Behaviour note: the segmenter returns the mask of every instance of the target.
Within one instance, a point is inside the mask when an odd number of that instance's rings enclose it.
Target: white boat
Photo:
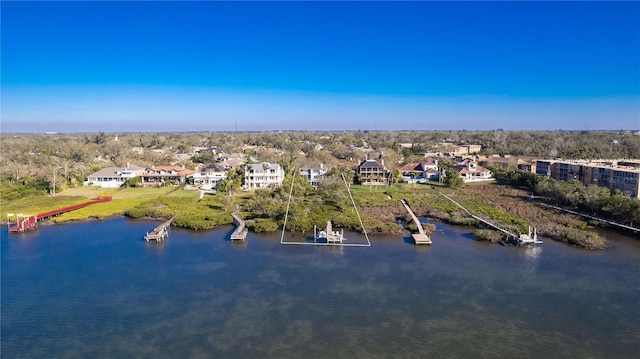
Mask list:
[[[516,238],[517,241],[519,245],[525,245],[542,244],[543,242],[542,240],[538,240],[537,237],[536,229],[534,227],[533,234],[532,236],[531,226],[529,226],[529,230],[528,234],[520,234],[518,238]]]
[[[316,233],[316,228],[314,225],[314,240],[317,242],[337,243],[341,243],[345,240],[344,236],[344,232],[342,228],[340,231],[333,231],[332,224],[328,219],[326,228]]]

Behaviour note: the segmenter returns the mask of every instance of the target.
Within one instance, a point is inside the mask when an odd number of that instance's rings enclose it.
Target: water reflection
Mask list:
[[[535,246],[526,246],[524,249],[525,265],[526,273],[530,275],[535,275],[537,272],[539,262],[543,249],[541,246]]]

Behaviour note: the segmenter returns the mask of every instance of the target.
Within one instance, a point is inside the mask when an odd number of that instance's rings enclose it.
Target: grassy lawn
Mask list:
[[[4,221],[7,219],[7,213],[22,213],[26,215],[30,215],[52,210],[58,208],[85,202],[89,199],[83,196],[68,196],[58,195],[60,196],[52,197],[48,196],[44,197],[38,196],[23,198],[8,203],[3,205],[0,211],[0,219]]]
[[[105,189],[92,186],[84,186],[67,190],[53,197],[48,196],[44,197],[37,196],[24,198],[3,205],[0,211],[0,219],[6,220],[6,213],[15,213],[34,214],[84,202],[102,195],[111,195],[114,199],[109,202],[99,203],[74,211],[66,213],[55,218],[55,222],[62,222],[95,218],[102,218],[119,215],[141,203],[161,196],[171,191],[172,187],[164,188],[127,188],[117,191],[113,189]],[[195,191],[176,190],[168,197],[197,199],[199,193]]]
[[[114,193],[105,191],[107,195],[111,195],[114,199],[109,202],[100,203],[93,205],[74,211],[65,213],[53,219],[57,223],[87,219],[90,218],[105,218],[113,216],[122,215],[128,210],[146,201],[162,196],[171,191],[172,188],[125,188]],[[173,193],[188,192],[179,190]],[[197,193],[193,194],[197,197]]]

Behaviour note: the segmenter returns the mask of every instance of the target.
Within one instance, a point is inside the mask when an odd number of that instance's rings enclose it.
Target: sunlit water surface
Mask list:
[[[280,245],[280,233],[264,235],[250,233],[244,245],[229,242],[231,226],[201,233],[174,229],[164,245],[148,244],[141,237],[157,223],[122,219],[66,225],[46,225],[31,233],[7,236],[7,228],[2,229],[1,278],[1,353],[3,358],[364,358],[535,358],[637,358],[640,352],[640,248],[638,240],[608,232],[610,249],[593,253],[548,240],[540,247],[531,249],[507,247],[474,241],[465,228],[438,223],[433,245],[416,247],[402,237],[372,237],[373,246],[347,248]],[[354,242],[359,234],[347,233]],[[302,240],[300,234],[287,240]]]

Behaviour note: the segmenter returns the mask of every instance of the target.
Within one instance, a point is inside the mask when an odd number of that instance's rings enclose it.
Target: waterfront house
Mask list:
[[[94,185],[104,188],[118,188],[126,181],[132,178],[138,177],[143,175],[145,168],[127,163],[126,167],[107,167],[89,175],[87,181],[83,182],[85,186]]]
[[[187,177],[195,171],[174,165],[173,166],[153,166],[149,169],[145,170],[142,176],[142,184],[145,186],[156,186],[164,184],[171,184],[169,183],[180,184],[185,183]]]
[[[193,178],[193,184],[201,188],[206,190],[215,188],[219,183],[228,177],[228,172],[225,168],[217,164],[213,164],[191,174],[190,177]]]
[[[369,159],[364,161],[358,166],[357,170],[357,174],[360,184],[383,184],[387,183],[389,173],[384,165],[383,160],[381,160],[381,164],[375,160]]]
[[[246,164],[245,167],[244,181],[243,188],[247,190],[253,190],[263,188],[275,188],[281,186],[284,179],[285,173],[279,164],[264,162],[262,163],[250,164]]]
[[[310,162],[300,167],[299,171],[301,175],[303,175],[311,185],[316,189],[322,179],[323,175],[329,170],[324,164],[317,162]]]

